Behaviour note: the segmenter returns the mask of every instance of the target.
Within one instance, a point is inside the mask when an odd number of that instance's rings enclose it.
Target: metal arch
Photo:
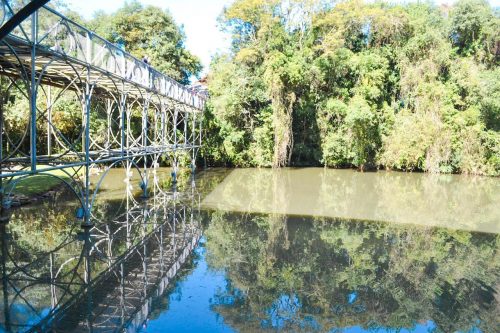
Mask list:
[[[100,189],[100,187],[107,174],[108,174],[112,167],[119,163],[123,163],[123,161],[115,161],[108,166],[104,172],[100,177],[99,180],[96,185],[93,193],[91,199],[90,205],[90,209],[92,209],[94,201],[95,201],[97,194]],[[132,160],[126,162],[130,163],[137,170],[141,179],[141,181],[144,181],[144,179],[140,169],[137,164]],[[126,178],[129,182],[129,175],[126,175]]]
[[[61,89],[54,98],[49,101],[47,97],[47,106],[46,110],[40,109],[37,105],[37,111],[40,113],[37,118],[37,122],[40,118],[44,118],[46,113],[50,112],[54,106],[55,107],[57,102],[62,98],[64,93],[70,91],[79,99],[83,98],[84,91],[83,93],[84,82],[82,78],[75,67],[69,64],[73,71],[71,74],[63,73],[58,74],[68,80],[68,85]],[[75,143],[82,139],[85,133],[83,124],[77,136],[73,142],[62,133],[52,121],[52,119],[45,118],[47,124],[51,129],[50,131],[57,143],[64,151],[56,156],[52,157],[49,155],[48,159],[59,159],[69,154],[76,152]],[[42,91],[45,91],[44,86],[40,83],[47,70],[53,63],[58,61],[52,58],[47,64],[43,65],[42,70],[37,79],[36,89],[42,88]],[[48,89],[52,88],[49,84]],[[47,138],[49,137],[49,133],[47,133]]]

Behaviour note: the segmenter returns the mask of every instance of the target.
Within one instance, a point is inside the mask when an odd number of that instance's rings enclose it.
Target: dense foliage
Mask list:
[[[221,23],[232,35],[232,50],[213,59],[209,76],[210,104],[207,117],[207,139],[204,154],[209,163],[244,166],[324,165],[330,167],[357,167],[361,169],[380,167],[403,170],[499,175],[500,170],[500,16],[483,0],[460,0],[452,7],[438,7],[428,3],[415,3],[395,5],[384,2],[366,3],[360,0],[341,1],[333,5],[316,0],[237,0],[221,15]]]

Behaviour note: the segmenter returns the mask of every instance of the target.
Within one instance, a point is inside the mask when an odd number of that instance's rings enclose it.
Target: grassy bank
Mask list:
[[[35,175],[14,177],[4,183],[4,188],[6,193],[10,192],[15,195],[21,195],[31,197],[41,195],[62,185],[64,181],[71,182],[71,177],[62,170],[51,170]],[[36,168],[41,171],[49,167],[45,165],[41,165]],[[74,173],[72,169],[67,167],[67,172]]]

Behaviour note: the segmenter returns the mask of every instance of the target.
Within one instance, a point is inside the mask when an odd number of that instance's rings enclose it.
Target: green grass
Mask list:
[[[61,170],[51,170],[53,171],[48,171],[42,174],[35,175],[26,177],[18,181],[16,186],[12,191],[13,195],[14,194],[29,196],[33,196],[42,194],[62,184],[63,180],[52,176],[59,177],[69,182],[71,179],[68,175]],[[13,183],[17,177],[15,177],[10,181],[5,184],[5,191],[9,192],[14,184]],[[38,166],[38,170],[43,170],[44,166]]]

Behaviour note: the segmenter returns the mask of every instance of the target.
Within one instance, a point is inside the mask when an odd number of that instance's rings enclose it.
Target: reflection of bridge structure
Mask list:
[[[148,201],[139,202],[129,195],[113,207],[121,207],[109,223],[98,223],[91,229],[72,228],[66,235],[66,240],[49,251],[35,254],[16,241],[9,229],[14,222],[1,226],[2,299],[0,303],[0,330],[28,332],[44,331],[65,332],[75,331],[96,332],[134,331],[141,326],[152,312],[155,298],[161,296],[178,273],[180,267],[188,258],[201,234],[199,215],[199,196],[192,192],[184,198],[179,198],[179,194],[159,193]]]
[[[101,164],[109,167],[124,163],[130,173],[131,168],[141,169],[142,187],[147,195],[149,169],[157,167],[163,159],[169,159],[173,167],[174,181],[180,155],[190,158],[193,170],[202,137],[202,112],[205,102],[204,97],[171,79],[114,45],[48,7],[42,7],[21,23],[0,42],[0,181],[3,206],[9,207],[11,195],[19,181],[26,177],[45,174],[60,178],[75,192],[82,205],[82,216],[89,225],[93,199],[89,189],[89,177],[91,168]],[[19,11],[22,5],[12,1],[0,0],[0,26]],[[62,117],[75,126],[71,131],[61,122]]]

